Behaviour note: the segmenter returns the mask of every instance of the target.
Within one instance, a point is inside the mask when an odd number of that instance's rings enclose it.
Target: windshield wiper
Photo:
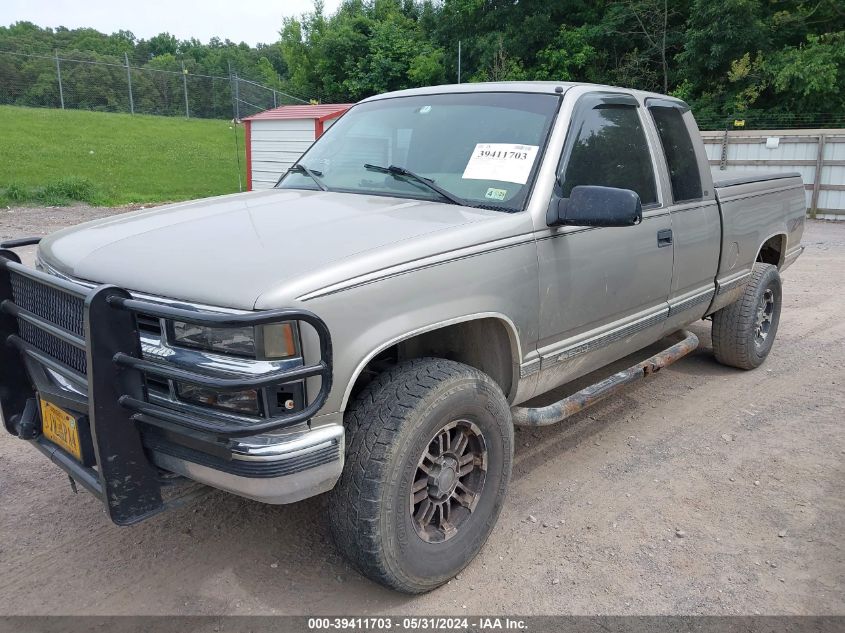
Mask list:
[[[328,187],[325,184],[320,177],[323,175],[321,171],[313,170],[299,163],[296,163],[289,168],[287,172],[299,173],[303,174],[311,178],[317,185],[321,191],[329,191]]]
[[[399,166],[391,165],[386,167],[369,164],[364,164],[364,168],[368,170],[384,173],[397,177],[405,177],[425,186],[455,204],[463,206],[470,206],[467,201],[451,193],[439,186],[432,180],[424,177]]]

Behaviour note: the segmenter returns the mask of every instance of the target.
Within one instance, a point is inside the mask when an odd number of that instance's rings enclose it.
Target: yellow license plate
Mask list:
[[[42,432],[46,438],[56,444],[81,461],[81,451],[77,421],[74,417],[60,408],[42,399],[40,402],[42,418]]]

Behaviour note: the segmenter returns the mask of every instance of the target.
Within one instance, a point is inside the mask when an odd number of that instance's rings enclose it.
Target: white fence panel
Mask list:
[[[726,132],[707,131],[702,133],[708,158],[711,165],[751,172],[780,171],[792,171],[800,173],[805,184],[809,216],[824,219],[845,220],[845,129],[824,129],[802,130],[786,130],[730,130]]]

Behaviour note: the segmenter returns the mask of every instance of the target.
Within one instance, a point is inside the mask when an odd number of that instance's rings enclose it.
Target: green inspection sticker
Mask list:
[[[485,195],[486,198],[500,201],[505,200],[507,193],[507,189],[488,188]]]

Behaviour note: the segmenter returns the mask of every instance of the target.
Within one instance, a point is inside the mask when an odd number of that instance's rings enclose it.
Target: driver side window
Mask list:
[[[559,179],[562,189],[562,198],[568,198],[573,188],[580,185],[594,185],[634,190],[639,196],[643,206],[658,203],[655,178],[648,143],[637,110],[637,106],[613,103],[599,103],[582,114],[571,129],[570,134],[574,134],[574,141],[568,141],[568,158]]]

